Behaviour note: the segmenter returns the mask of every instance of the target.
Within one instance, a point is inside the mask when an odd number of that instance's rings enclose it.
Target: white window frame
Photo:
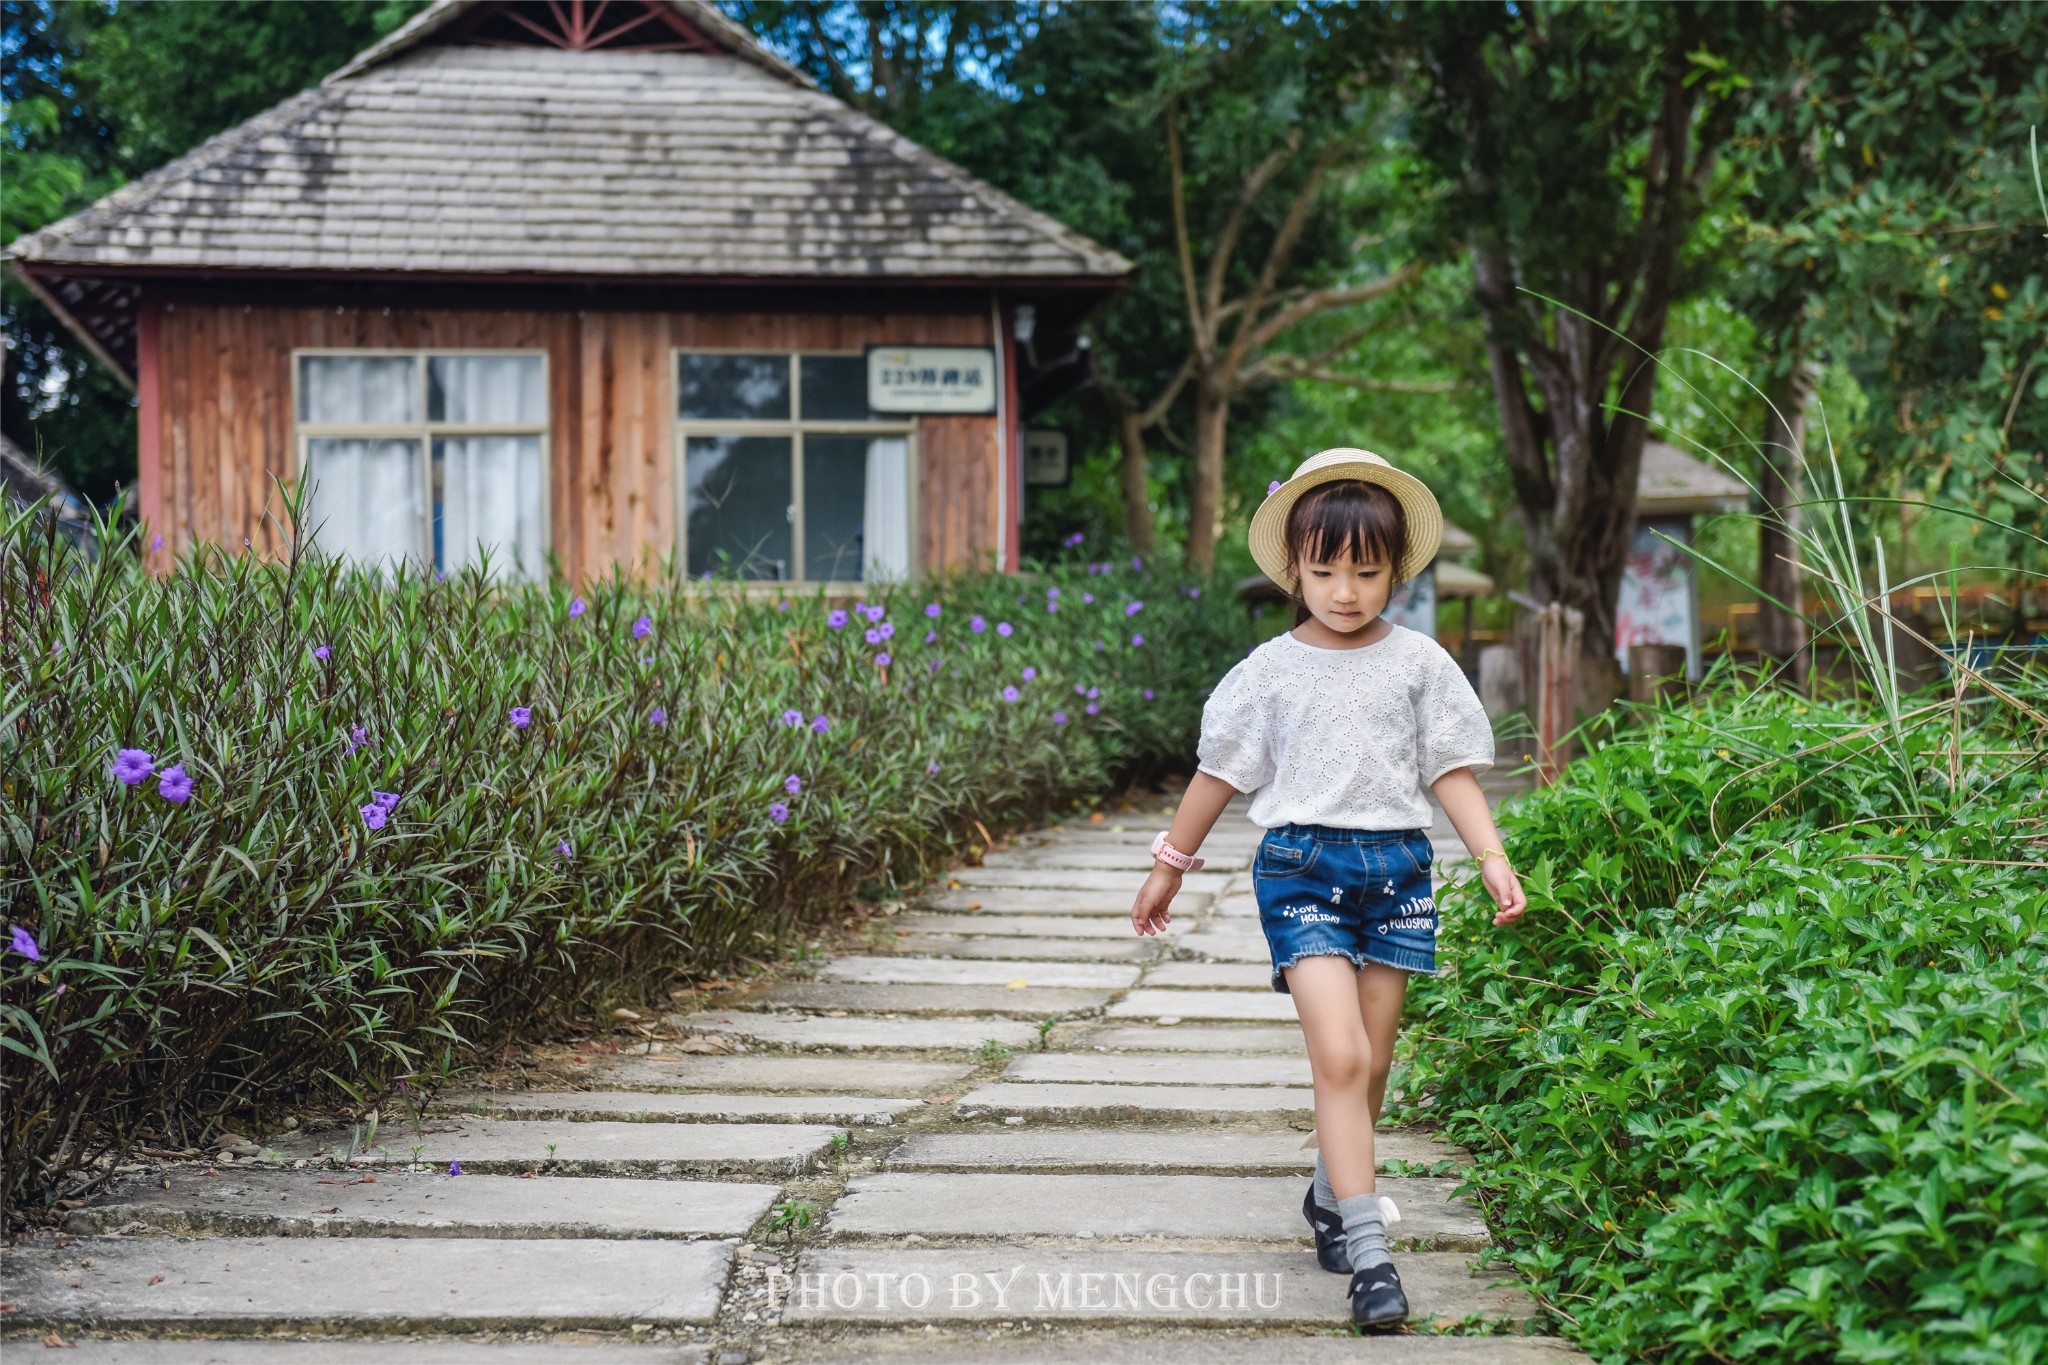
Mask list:
[[[433,553],[432,442],[437,437],[488,436],[537,436],[540,444],[540,516],[544,534],[543,555],[554,549],[552,505],[552,432],[555,419],[549,353],[544,347],[430,347],[412,348],[314,346],[293,348],[290,354],[290,408],[295,450],[294,488],[304,483],[311,439],[416,439],[420,442],[419,504],[423,510],[416,538],[416,562],[436,570]],[[546,419],[540,424],[493,423],[483,424],[428,421],[428,359],[435,356],[539,358]],[[395,357],[415,359],[417,422],[396,424],[311,422],[300,419],[301,360],[305,357],[369,358]],[[545,578],[549,569],[545,561],[527,568],[537,581]]]
[[[668,380],[673,439],[675,562],[681,577],[689,582],[687,444],[692,436],[787,436],[791,442],[791,495],[795,513],[792,523],[791,561],[796,575],[787,580],[742,580],[748,591],[758,593],[824,587],[829,594],[855,593],[876,587],[872,580],[813,580],[805,577],[804,439],[805,435],[857,435],[904,438],[907,446],[907,515],[910,527],[909,563],[904,583],[916,583],[923,577],[920,493],[921,469],[917,418],[804,420],[800,418],[766,420],[679,418],[680,360],[685,355],[785,356],[789,366],[790,410],[802,414],[801,361],[804,357],[864,358],[864,349],[737,347],[671,347]]]

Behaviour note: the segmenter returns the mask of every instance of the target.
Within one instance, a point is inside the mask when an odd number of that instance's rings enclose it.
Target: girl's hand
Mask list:
[[[1182,885],[1182,872],[1163,863],[1155,863],[1153,871],[1138,892],[1131,915],[1131,919],[1135,932],[1140,935],[1161,933],[1170,920],[1170,902]]]
[[[1484,886],[1500,908],[1492,919],[1496,928],[1512,924],[1523,915],[1527,904],[1526,897],[1515,874],[1504,858],[1495,853],[1482,857],[1482,878]]]

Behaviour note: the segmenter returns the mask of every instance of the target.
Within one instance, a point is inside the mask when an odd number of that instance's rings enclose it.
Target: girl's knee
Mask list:
[[[1345,1090],[1364,1087],[1374,1073],[1374,1061],[1370,1041],[1360,1040],[1358,1045],[1338,1045],[1325,1048],[1319,1053],[1311,1053],[1311,1067],[1315,1083]]]

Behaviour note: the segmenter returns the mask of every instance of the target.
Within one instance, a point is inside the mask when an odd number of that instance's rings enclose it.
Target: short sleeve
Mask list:
[[[1253,660],[1249,657],[1232,668],[1217,685],[1204,707],[1198,750],[1198,769],[1216,777],[1240,792],[1251,793],[1270,784],[1275,775],[1264,692],[1258,685]]]
[[[1491,722],[1479,698],[1452,655],[1432,640],[1424,668],[1425,678],[1417,702],[1417,770],[1425,788],[1456,767],[1468,766],[1476,773],[1494,767],[1495,739]]]

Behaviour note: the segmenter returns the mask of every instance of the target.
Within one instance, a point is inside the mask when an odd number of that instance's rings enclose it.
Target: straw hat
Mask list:
[[[1273,487],[1251,520],[1248,539],[1253,559],[1268,577],[1291,592],[1297,587],[1288,565],[1284,541],[1285,526],[1296,500],[1311,488],[1330,481],[1354,479],[1377,484],[1391,491],[1404,509],[1409,544],[1397,577],[1404,582],[1421,572],[1435,557],[1442,541],[1443,523],[1439,505],[1431,490],[1417,478],[1395,468],[1377,454],[1353,447],[1323,450],[1303,461],[1288,480]]]

